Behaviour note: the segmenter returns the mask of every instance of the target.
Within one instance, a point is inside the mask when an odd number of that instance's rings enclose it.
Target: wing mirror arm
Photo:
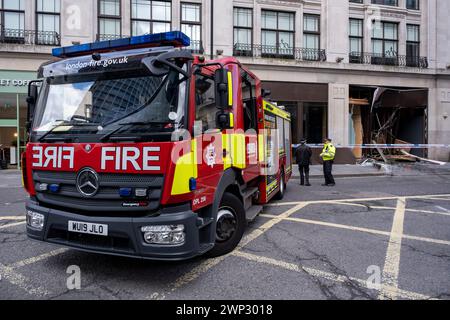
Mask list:
[[[35,81],[30,81],[28,87],[28,95],[26,99],[27,105],[27,118],[26,127],[27,131],[29,131],[34,117],[35,107],[38,99],[39,93],[39,86],[42,85],[43,81],[41,80],[33,80]]]
[[[153,75],[160,76],[168,73],[171,68],[184,76],[184,77],[189,78],[189,73],[176,65],[175,63],[171,62],[171,60],[181,59],[189,61],[194,59],[192,55],[189,51],[184,50],[182,51],[171,51],[162,54],[156,57],[147,57],[142,59],[142,63]]]

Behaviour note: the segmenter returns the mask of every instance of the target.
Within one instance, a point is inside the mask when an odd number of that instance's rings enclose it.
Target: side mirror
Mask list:
[[[27,110],[27,130],[29,130],[31,126],[31,122],[32,122],[35,110],[35,108],[38,98],[39,94],[39,90],[42,83],[42,81],[38,80],[36,81],[32,81],[29,83],[28,90],[28,95],[26,99],[28,107]]]
[[[233,114],[229,112],[219,111],[216,115],[216,121],[217,127],[221,129],[222,130],[228,129],[232,129],[234,126],[234,118]]]
[[[215,88],[216,86],[215,94],[215,98],[217,107],[221,109],[225,109],[233,105],[232,82],[231,72],[228,72],[225,68],[220,68],[215,71]]]

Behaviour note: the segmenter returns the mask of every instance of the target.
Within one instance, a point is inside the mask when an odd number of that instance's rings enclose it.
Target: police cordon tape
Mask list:
[[[337,148],[350,148],[373,149],[377,149],[375,148],[382,149],[417,149],[440,148],[450,148],[450,145],[442,144],[355,144],[353,145],[333,145]],[[322,144],[306,144],[312,148],[322,148],[325,146]],[[295,149],[301,144],[292,145]]]

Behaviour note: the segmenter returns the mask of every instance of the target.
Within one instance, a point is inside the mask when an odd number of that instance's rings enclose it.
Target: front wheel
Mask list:
[[[216,240],[214,248],[206,255],[210,257],[216,257],[224,255],[234,250],[241,240],[246,226],[245,211],[242,202],[234,195],[230,193],[225,193],[222,199],[217,213],[216,230]]]

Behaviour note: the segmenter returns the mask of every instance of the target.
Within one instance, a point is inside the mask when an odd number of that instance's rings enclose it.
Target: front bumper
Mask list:
[[[191,210],[146,217],[91,217],[43,207],[31,200],[27,200],[26,209],[45,215],[45,223],[42,231],[35,230],[27,225],[27,233],[30,238],[37,240],[71,247],[79,250],[98,253],[155,260],[186,260],[204,254],[214,246],[210,243],[201,243],[199,239],[204,239],[202,233],[207,231],[208,225]],[[185,225],[186,240],[184,244],[176,246],[160,245],[150,245],[145,243],[140,227],[149,225]],[[89,235],[80,233],[68,232],[68,221],[76,221],[108,225],[108,236]]]

